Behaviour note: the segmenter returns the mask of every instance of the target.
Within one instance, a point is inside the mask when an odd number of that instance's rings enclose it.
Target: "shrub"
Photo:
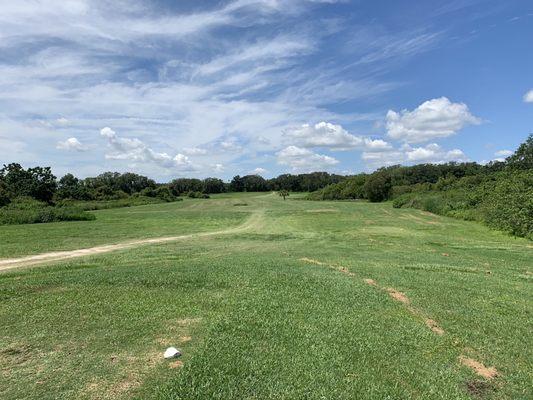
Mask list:
[[[190,198],[207,199],[211,197],[207,194],[197,191],[191,191],[186,195]]]
[[[0,225],[21,224],[40,223],[44,223],[62,221],[87,221],[96,219],[95,215],[83,211],[82,209],[73,207],[54,207],[42,202],[29,198],[17,198],[7,206],[0,208]]]
[[[369,176],[366,180],[363,188],[364,188],[365,197],[372,202],[379,202],[390,199],[391,194],[392,184],[390,175],[384,171],[378,171]]]
[[[495,183],[487,184],[480,189],[484,195],[484,199],[481,205],[481,209],[483,213],[485,222],[492,227],[503,230],[517,236],[527,237],[533,240],[533,170],[527,171],[502,173],[500,177]]]

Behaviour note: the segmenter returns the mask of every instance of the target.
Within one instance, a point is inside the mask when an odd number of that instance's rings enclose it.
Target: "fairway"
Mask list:
[[[50,259],[31,266],[23,262],[0,274],[0,399],[414,399],[532,399],[533,244],[530,240],[514,238],[476,223],[447,218],[413,209],[393,209],[390,203],[308,201],[295,193],[285,201],[275,193],[216,194],[210,199],[189,199],[179,202],[95,211],[96,220],[0,227],[0,261],[46,253],[117,245],[95,255],[80,254],[64,261]],[[163,360],[163,353],[169,345],[182,349],[181,359]]]

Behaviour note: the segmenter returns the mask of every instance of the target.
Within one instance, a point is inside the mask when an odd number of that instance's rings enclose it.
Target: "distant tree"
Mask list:
[[[92,197],[82,181],[77,178],[73,175],[69,173],[64,176],[59,180],[56,195],[57,199],[65,199],[88,200],[92,198]]]
[[[207,178],[202,181],[203,187],[203,192],[208,194],[221,193],[225,192],[226,186],[224,182],[220,179],[216,178]]]
[[[51,202],[57,187],[56,177],[52,173],[50,167],[36,167],[25,170],[20,164],[13,163],[8,165],[4,165],[0,172],[0,181],[2,181],[2,191],[4,196],[10,199],[22,196],[29,196],[41,201]]]
[[[391,181],[391,177],[388,171],[384,170],[379,170],[369,176],[366,180],[364,186],[365,197],[372,202],[380,202],[389,199],[391,194],[392,185]]]
[[[247,175],[240,178],[243,186],[243,190],[247,192],[261,192],[269,190],[269,186],[267,181],[262,177],[258,175]]]
[[[182,194],[186,194],[191,191],[198,192],[203,192],[203,184],[200,179],[190,178],[179,178],[170,182],[168,185],[174,196],[178,196]]]
[[[231,192],[240,192],[244,191],[244,183],[242,179],[238,174],[236,177],[235,175],[229,185],[229,188]]]
[[[289,197],[290,193],[286,190],[283,189],[278,192],[280,197],[283,197],[283,200],[286,200],[286,197]]]
[[[508,167],[512,169],[520,169],[522,170],[533,169],[533,134],[530,134],[524,143],[522,143],[513,155],[509,156],[506,160]]]

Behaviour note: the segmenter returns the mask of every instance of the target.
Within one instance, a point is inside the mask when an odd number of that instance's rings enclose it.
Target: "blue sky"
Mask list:
[[[180,176],[229,178],[237,174],[258,173],[266,177],[319,170],[341,173],[367,172],[384,165],[456,161],[485,162],[507,156],[533,131],[533,5],[532,1],[458,0],[439,1],[283,0],[170,1],[96,0],[0,0],[0,163],[19,162],[26,166],[50,165],[58,176],[70,171],[83,178],[107,171],[135,171],[163,181]]]

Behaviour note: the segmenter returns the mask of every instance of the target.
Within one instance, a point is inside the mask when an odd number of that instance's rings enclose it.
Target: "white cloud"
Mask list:
[[[213,172],[220,173],[224,172],[224,166],[221,164],[218,163],[213,165],[212,164],[212,168]]]
[[[187,148],[183,148],[183,153],[187,155],[205,155],[207,154],[207,150],[202,148],[196,147],[189,147]]]
[[[524,102],[529,103],[533,103],[533,89],[532,89],[525,94],[523,98]]]
[[[259,167],[258,167],[249,172],[249,173],[253,175],[262,175],[266,173],[267,171],[266,169]]]
[[[405,148],[405,153],[407,161],[420,163],[421,162],[442,163],[452,161],[467,161],[468,159],[461,149],[455,149],[448,151],[443,150],[442,147],[434,143],[423,147],[411,148],[407,146]]]
[[[389,144],[382,140],[374,140],[367,138],[353,135],[349,133],[341,126],[326,122],[320,122],[315,125],[305,124],[299,127],[292,128],[285,130],[284,134],[285,138],[293,144],[303,147],[319,147],[328,148],[334,150],[347,150],[355,148],[363,148],[375,150],[383,150],[391,147]]]
[[[387,123],[388,136],[393,139],[403,141],[407,143],[418,143],[423,142],[437,138],[443,138],[453,135],[466,126],[472,124],[480,124],[481,120],[471,114],[467,105],[463,103],[453,103],[446,97],[439,98],[427,101],[422,104],[413,111],[404,110],[399,113],[389,109],[386,117]]]
[[[194,171],[194,166],[186,155],[178,154],[173,157],[166,153],[157,152],[150,148],[137,138],[132,139],[119,137],[111,128],[105,127],[100,132],[101,136],[106,138],[111,152],[106,154],[106,159],[117,160],[127,160],[136,162],[149,163],[155,164],[163,168],[172,169],[177,169],[183,171]]]
[[[500,150],[495,152],[495,156],[502,157],[507,157],[512,155],[513,153],[513,151],[509,150]]]
[[[380,152],[363,152],[362,158],[366,165],[371,169],[383,166],[388,166],[400,164],[409,164],[430,163],[439,164],[453,161],[462,162],[470,161],[461,149],[446,150],[436,143],[432,143],[422,147],[413,147],[406,144],[397,149],[388,150]]]
[[[73,137],[69,138],[64,141],[59,141],[56,146],[57,149],[71,151],[76,151],[80,152],[89,150],[88,149],[88,147],[82,144],[77,138]]]
[[[56,124],[60,126],[65,126],[69,124],[69,120],[63,117],[61,117],[55,120]]]
[[[289,146],[276,153],[278,164],[289,166],[293,171],[298,172],[317,171],[330,168],[340,162],[336,159],[329,156],[314,153],[308,149],[302,148],[295,146]]]

